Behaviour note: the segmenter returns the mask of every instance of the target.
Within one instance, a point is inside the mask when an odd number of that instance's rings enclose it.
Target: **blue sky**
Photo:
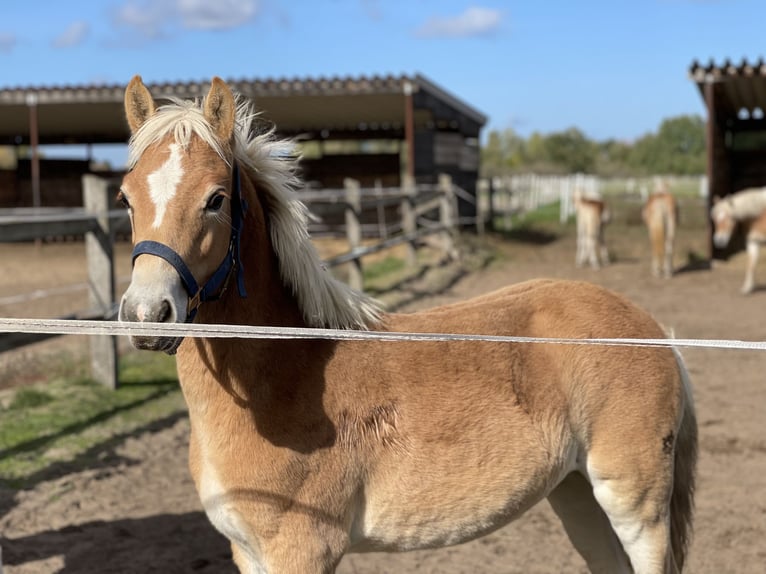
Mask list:
[[[535,131],[548,133],[578,126],[589,138],[632,140],[657,129],[662,119],[683,114],[705,114],[702,102],[687,73],[691,61],[755,60],[766,55],[765,0],[307,0],[4,0],[0,9],[0,83],[1,87],[99,83],[125,83],[138,72],[148,81],[205,80],[216,74],[225,78],[330,76],[421,73],[489,116],[486,130],[512,128],[525,137]]]

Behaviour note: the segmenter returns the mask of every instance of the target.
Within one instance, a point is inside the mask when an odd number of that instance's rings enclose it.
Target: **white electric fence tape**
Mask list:
[[[330,329],[229,325],[218,324],[144,323],[86,320],[9,318],[0,318],[0,332],[17,333],[42,333],[58,335],[72,334],[91,335],[119,335],[212,338],[291,339],[315,339],[369,341],[465,341],[507,343],[529,343],[659,347],[692,347],[729,349],[766,350],[766,341],[751,341],[716,339],[692,339],[568,338],[525,337],[475,334],[390,332]]]

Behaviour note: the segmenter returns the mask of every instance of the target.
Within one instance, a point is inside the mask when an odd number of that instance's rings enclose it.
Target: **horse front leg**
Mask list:
[[[673,274],[673,256],[675,236],[675,230],[671,228],[666,231],[666,236],[664,246],[663,274],[664,278],[671,278]]]
[[[240,574],[333,574],[346,551],[348,544],[347,537],[339,532],[324,529],[320,531],[312,524],[307,524],[303,520],[301,524],[289,520],[281,522],[278,532],[274,536],[251,541],[232,542],[232,555]]]
[[[584,264],[586,260],[585,245],[586,240],[585,235],[582,228],[582,222],[578,221],[577,224],[576,252],[575,263],[576,267],[580,267]]]
[[[741,291],[745,295],[753,292],[755,285],[755,269],[759,255],[759,242],[754,240],[748,240],[747,245],[747,253],[748,257],[745,278]]]

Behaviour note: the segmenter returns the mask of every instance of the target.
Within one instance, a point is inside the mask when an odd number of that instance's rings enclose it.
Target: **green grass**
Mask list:
[[[510,219],[512,229],[522,229],[535,227],[552,225],[554,224],[558,226],[560,223],[560,201],[544,205],[535,210],[513,214]],[[503,229],[507,228],[507,218],[503,216],[497,216],[495,222],[496,229]]]
[[[111,453],[117,444],[129,436],[150,427],[160,420],[184,416],[185,406],[177,382],[174,359],[163,354],[133,352],[120,360],[121,387],[115,392],[81,376],[73,378],[67,371],[63,374],[52,373],[48,382],[4,391],[0,417],[0,482],[12,487],[29,486],[66,468],[85,466]]]
[[[364,282],[372,282],[382,277],[402,271],[407,266],[404,260],[397,257],[389,256],[384,259],[372,263],[363,267]]]

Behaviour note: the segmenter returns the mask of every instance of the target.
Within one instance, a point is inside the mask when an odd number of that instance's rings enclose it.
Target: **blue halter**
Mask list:
[[[240,172],[236,161],[232,169],[233,187],[231,201],[231,236],[228,251],[224,259],[216,270],[201,288],[180,255],[167,245],[154,241],[141,241],[135,245],[132,255],[133,265],[138,255],[147,254],[157,256],[165,260],[175,268],[189,297],[185,322],[190,323],[194,320],[201,302],[214,301],[220,298],[226,290],[230,276],[236,269],[238,293],[242,297],[246,297],[243,274],[243,268],[240,256],[240,241],[247,204],[241,196]]]

